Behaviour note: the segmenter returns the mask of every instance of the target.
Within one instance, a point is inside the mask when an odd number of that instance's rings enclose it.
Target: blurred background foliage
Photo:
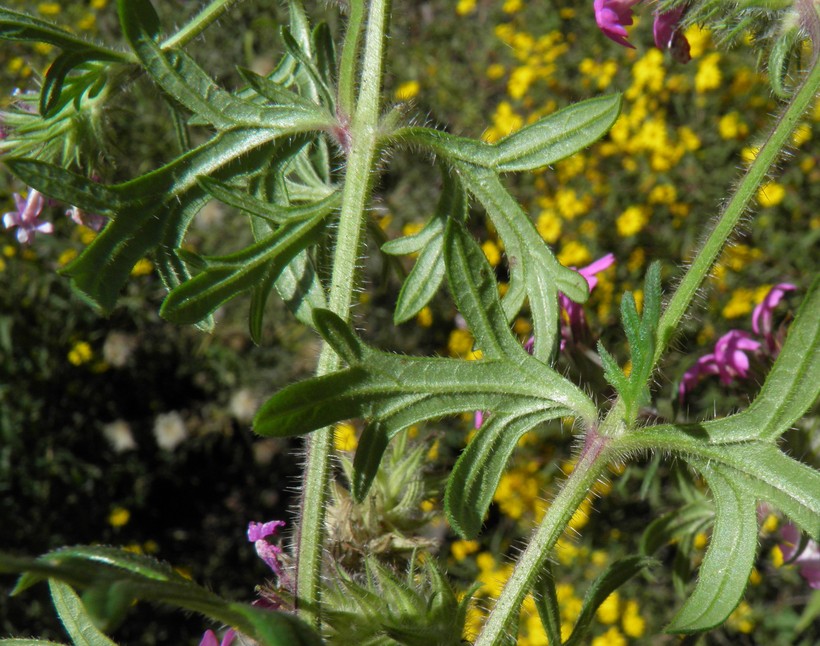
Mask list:
[[[63,215],[68,205],[50,204],[47,211],[57,231],[21,248],[10,231],[1,235],[0,274],[0,548],[33,555],[73,542],[117,544],[159,556],[224,595],[248,600],[266,572],[243,535],[248,521],[284,518],[298,486],[297,444],[255,439],[248,429],[256,405],[281,386],[312,372],[319,342],[276,305],[270,307],[263,346],[253,347],[248,338],[242,299],[221,310],[214,334],[172,327],[155,315],[164,291],[148,257],[138,265],[120,306],[109,319],[101,319],[55,274],[95,236]],[[573,101],[606,92],[624,91],[624,111],[610,134],[593,147],[548,169],[510,179],[541,234],[567,266],[583,266],[611,251],[617,263],[602,274],[585,311],[593,335],[626,355],[617,321],[620,294],[638,289],[649,262],[662,260],[666,287],[678,278],[742,168],[750,162],[778,105],[755,59],[754,43],[719,51],[707,30],[691,27],[692,62],[681,66],[653,48],[648,7],[632,32],[633,51],[618,47],[596,30],[590,2],[508,0],[396,2],[386,93],[417,122],[441,125],[450,131],[493,141]],[[730,328],[751,331],[750,312],[774,283],[789,282],[798,286],[779,308],[779,321],[787,323],[817,267],[820,190],[819,105],[797,130],[781,171],[759,194],[759,212],[724,254],[661,369],[656,400],[646,417],[692,420],[742,407],[753,396],[769,366],[757,361],[750,378],[727,386],[708,378],[682,400],[677,394],[681,375]],[[563,622],[572,625],[586,583],[615,558],[635,550],[640,533],[652,519],[704,494],[692,476],[649,455],[628,467],[613,465],[613,482],[603,482],[576,518],[556,557]],[[559,423],[527,436],[503,480],[481,541],[455,541],[438,521],[426,528],[452,575],[466,583],[477,577],[484,583],[469,617],[474,630],[511,568],[511,557],[546,508],[549,484],[572,467],[572,441]],[[778,516],[763,511],[760,560],[745,600],[724,628],[710,634],[705,644],[815,644],[820,638],[810,612],[820,612],[820,602],[777,553]],[[364,286],[354,313],[365,338],[396,351],[469,357],[473,344],[444,292],[400,331],[391,322],[399,282],[374,250],[363,264]],[[597,615],[593,646],[678,642],[652,637],[671,616],[708,541],[708,528],[660,555],[668,567],[623,588]],[[177,152],[170,121],[153,88],[133,78],[107,114],[113,147],[93,164],[105,181],[120,181],[159,166]],[[190,46],[190,53],[227,88],[239,87],[234,63],[265,73],[274,65],[284,7],[274,0],[244,1]],[[372,213],[384,236],[394,237],[418,230],[434,209],[439,181],[436,169],[410,150],[386,157]],[[6,7],[26,10],[107,42],[120,42],[114,6],[109,0],[42,2],[9,0]],[[114,637],[122,643],[195,643],[204,626],[198,618],[140,606]],[[472,416],[413,431],[414,441],[426,443],[430,494],[418,511],[433,516],[441,504],[433,492],[469,436]],[[0,634],[62,638],[44,589],[13,599],[0,594]],[[5,42],[0,50],[1,107],[11,103],[15,89],[34,90],[49,60],[50,49]],[[243,217],[214,202],[198,215],[190,241],[195,250],[236,249],[249,235]],[[584,379],[603,401],[608,395],[591,354],[593,339],[569,346],[561,357],[562,369]],[[818,424],[812,417],[789,436],[791,455],[818,465]],[[478,211],[471,223],[503,286],[507,270],[497,237]],[[205,3],[192,0],[156,2],[165,25],[178,24]],[[546,644],[530,599],[523,608],[520,645]],[[5,173],[0,175],[0,200],[5,207],[27,189]],[[336,442],[341,451],[355,448],[357,426],[343,424]],[[309,9],[339,29],[337,9],[313,4]],[[524,341],[531,323],[522,315],[514,327]]]

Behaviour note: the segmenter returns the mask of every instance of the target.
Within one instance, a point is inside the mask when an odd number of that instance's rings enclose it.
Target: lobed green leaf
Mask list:
[[[557,407],[552,409],[527,411],[523,410],[510,414],[493,414],[484,423],[459,457],[447,481],[444,498],[446,512],[450,525],[462,538],[469,539],[474,538],[480,533],[481,527],[506,466],[521,437],[539,424],[549,420],[573,414],[568,409]]]
[[[266,238],[234,254],[207,258],[207,269],[170,291],[160,309],[161,316],[175,323],[196,323],[212,313],[224,303],[245,291],[257,287],[262,281],[275,280],[296,255],[317,239],[321,232],[322,224],[330,208],[322,208],[311,219],[283,226]]]
[[[89,615],[82,601],[75,591],[68,585],[57,580],[49,579],[49,586],[51,597],[58,615],[65,629],[75,646],[116,646],[114,642],[98,629]]]
[[[462,162],[492,170],[498,173],[532,170],[557,162],[589,146],[605,134],[616,120],[620,112],[621,98],[619,93],[578,102],[517,131],[494,144],[458,137],[429,128],[409,127],[400,129],[391,136],[398,142],[420,145],[445,158],[450,162]]]
[[[724,622],[741,600],[754,564],[758,534],[756,497],[740,486],[718,465],[697,461],[691,461],[703,475],[713,495],[715,503],[715,523],[710,542],[700,569],[695,590],[675,616],[667,628],[669,632],[693,633],[710,629]]]

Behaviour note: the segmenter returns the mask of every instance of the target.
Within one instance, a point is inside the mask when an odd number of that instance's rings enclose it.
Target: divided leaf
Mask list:
[[[625,418],[628,424],[633,423],[640,408],[648,398],[647,384],[654,364],[654,356],[661,303],[660,264],[656,261],[648,268],[644,286],[644,302],[642,315],[638,314],[636,304],[632,292],[625,292],[621,302],[621,320],[629,343],[631,358],[629,376],[626,376],[614,358],[605,348],[602,342],[598,341],[598,352],[603,365],[605,378],[616,390],[622,399],[625,407]]]
[[[690,460],[703,475],[713,495],[715,503],[715,522],[709,545],[699,571],[696,588],[667,628],[669,632],[693,633],[710,629],[724,622],[741,601],[754,564],[758,534],[756,498],[733,480],[719,465]]]

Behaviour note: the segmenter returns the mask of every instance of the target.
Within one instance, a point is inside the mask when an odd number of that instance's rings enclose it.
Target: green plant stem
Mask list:
[[[164,41],[161,46],[164,49],[169,49],[182,47],[198,36],[214,22],[220,18],[234,4],[241,0],[212,0],[212,2],[198,13],[194,18],[175,34]]]
[[[474,645],[479,646],[496,646],[503,643],[509,638],[508,631],[513,618],[519,611],[524,599],[542,572],[549,555],[575,512],[605,469],[611,458],[610,440],[594,431],[589,431],[585,446],[574,469],[551,505],[518,561],[514,569]]]
[[[660,320],[654,359],[656,365],[670,341],[681,319],[689,307],[698,289],[707,276],[713,264],[740,221],[763,180],[788,143],[789,139],[803,114],[809,109],[820,88],[820,66],[815,60],[799,88],[776,122],[771,133],[748,169],[712,231],[670,300]]]
[[[347,321],[355,283],[356,267],[366,216],[366,209],[371,187],[371,177],[378,148],[378,128],[384,43],[389,11],[388,0],[372,0],[370,4],[363,56],[361,88],[350,128],[350,143],[329,295],[329,308]],[[320,624],[320,590],[325,514],[333,439],[333,427],[327,427],[310,435],[306,441],[307,450],[300,524],[297,539],[297,576],[296,587],[300,617],[317,628]],[[326,374],[339,368],[339,358],[328,344],[323,344],[316,374]]]
[[[353,113],[355,98],[355,73],[358,60],[362,21],[364,16],[364,0],[351,0],[350,7],[350,15],[347,27],[340,61],[339,76],[338,105],[342,114],[348,116]]]

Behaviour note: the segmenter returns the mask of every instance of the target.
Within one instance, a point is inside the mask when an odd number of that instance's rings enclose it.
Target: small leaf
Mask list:
[[[74,97],[61,100],[61,95],[67,75],[82,64],[95,59],[93,50],[73,51],[61,53],[52,63],[46,72],[40,93],[39,112],[44,119],[54,116],[62,106]]]
[[[87,612],[80,598],[69,585],[50,578],[49,585],[52,599],[58,615],[66,631],[71,638],[75,646],[116,646],[114,642],[110,639],[96,627]]]
[[[796,54],[796,45],[800,42],[801,34],[799,27],[795,25],[781,31],[776,38],[772,39],[773,43],[769,55],[767,70],[770,84],[776,95],[782,99],[789,99],[792,93],[786,82],[789,74],[789,67]]]
[[[685,536],[693,536],[702,531],[714,521],[714,506],[706,500],[701,500],[689,503],[652,521],[642,534],[639,551],[643,556],[650,556],[666,545],[674,542]]]
[[[667,628],[667,632],[693,633],[710,629],[724,622],[741,601],[754,564],[758,531],[755,497],[736,485],[719,466],[697,461],[693,463],[703,475],[713,495],[715,503],[715,523],[709,545],[698,573],[698,581],[694,591]]]
[[[496,153],[495,168],[500,172],[507,172],[533,170],[559,161],[589,146],[609,131],[620,113],[621,99],[620,93],[578,102],[521,129],[499,141],[495,146]]]
[[[427,128],[409,127],[397,130],[393,135],[394,141],[399,144],[403,142],[420,145],[447,159],[451,163],[466,163],[492,170],[499,173],[532,170],[557,162],[589,146],[605,134],[616,120],[620,112],[621,96],[616,94],[586,100],[572,105],[527,126],[494,144],[458,137]]]
[[[574,646],[582,642],[598,608],[610,595],[632,577],[656,563],[655,559],[634,555],[617,560],[608,566],[595,580],[587,591],[584,598],[581,611],[571,635],[563,644],[567,646]]]
[[[363,502],[377,473],[390,439],[386,430],[377,423],[371,423],[365,427],[360,438],[354,459],[354,472],[351,481],[353,498],[358,504]]]
[[[529,218],[518,203],[504,187],[495,172],[455,161],[453,165],[465,187],[485,208],[504,244],[510,270],[509,288],[503,300],[504,310],[509,321],[516,316],[525,298],[529,298],[529,304],[533,319],[535,343],[533,352],[535,357],[546,363],[550,361],[557,341],[559,312],[557,295],[559,291],[576,302],[584,302],[588,296],[588,283],[578,272],[562,266],[553,255]]]
[[[488,261],[478,245],[462,224],[452,220],[448,223],[445,235],[444,254],[450,288],[459,310],[473,334],[479,347],[488,359],[506,357],[518,361],[526,352],[521,344],[512,334],[499,298],[497,282]]]
[[[286,105],[299,106],[305,109],[316,109],[316,104],[283,86],[267,77],[258,74],[246,68],[238,67],[237,70],[242,77],[255,92],[277,105]]]
[[[547,560],[542,574],[536,582],[533,592],[533,597],[538,614],[548,639],[548,643],[558,645],[562,644],[560,609],[551,563]]]
[[[172,290],[162,304],[160,315],[174,323],[195,323],[210,315],[220,306],[240,293],[252,288],[267,277],[277,277],[297,254],[318,237],[326,212],[321,212],[309,220],[284,226],[266,238],[234,254],[208,258],[208,267],[201,273]]]
[[[382,245],[381,250],[385,253],[391,255],[405,255],[415,253],[420,251],[430,242],[443,234],[445,223],[444,219],[433,216],[425,225],[421,230],[414,234],[391,240]]]
[[[404,282],[399,293],[393,319],[395,324],[401,324],[415,316],[428,304],[440,287],[445,274],[445,263],[443,253],[444,241],[443,234],[430,240],[419,255],[417,260]]]
[[[8,9],[0,8],[0,39],[16,41],[24,41],[48,43],[56,46],[67,52],[76,51],[92,51],[97,60],[129,62],[129,57],[124,53],[101,46],[81,38],[49,22],[31,16],[25,13],[16,12]]]
[[[482,426],[458,459],[447,481],[444,499],[446,513],[451,526],[463,539],[475,538],[480,532],[483,521],[511,455],[521,437],[540,423],[571,414],[567,409],[557,407],[553,409],[526,411],[509,414],[494,413]]]

